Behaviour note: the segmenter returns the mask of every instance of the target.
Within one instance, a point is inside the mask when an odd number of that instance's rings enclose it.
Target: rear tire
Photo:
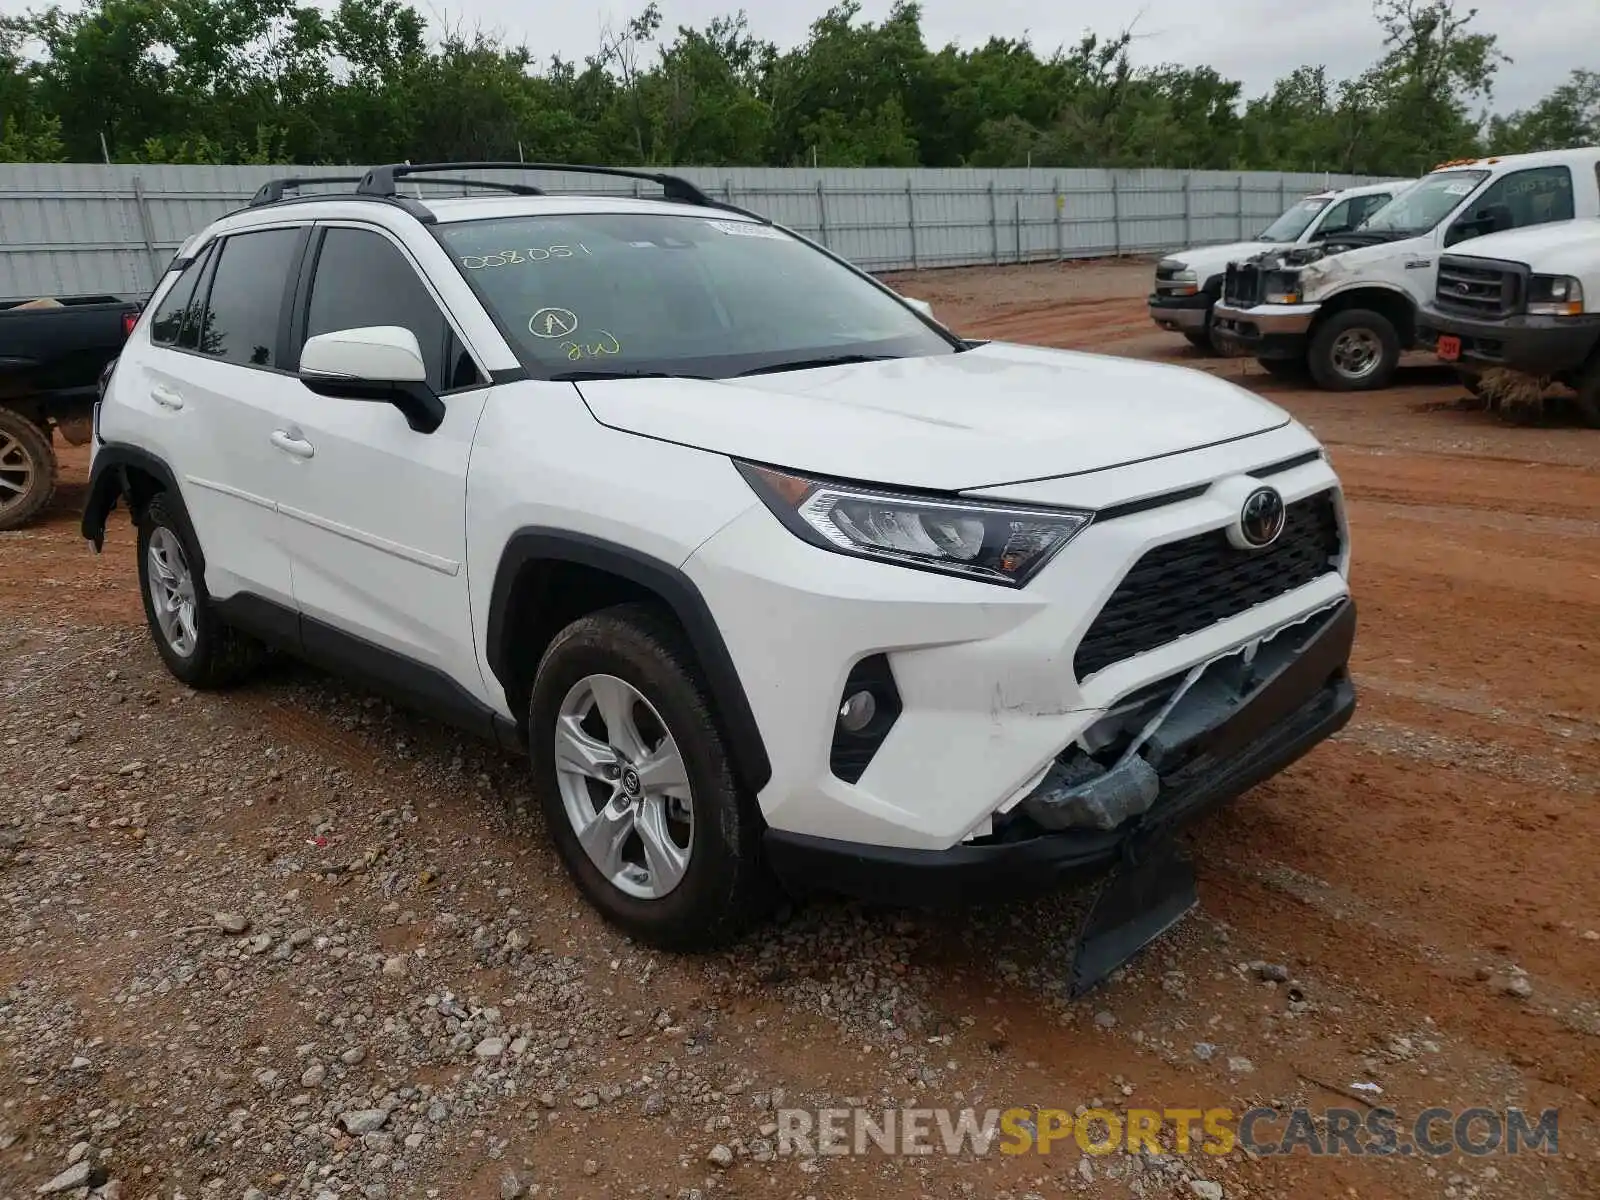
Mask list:
[[[1338,392],[1368,391],[1388,387],[1395,373],[1401,353],[1399,336],[1390,320],[1378,312],[1352,308],[1336,313],[1320,325],[1312,337],[1308,355],[1308,365],[1313,378],[1321,389]]]
[[[201,573],[194,565],[201,560],[165,492],[154,495],[145,506],[138,525],[138,574],[147,621],[156,649],[170,672],[182,682],[201,691],[219,688],[238,682],[250,674],[265,657],[265,648],[254,639],[227,625],[214,610]]]
[[[14,410],[0,408],[0,531],[21,528],[39,514],[49,503],[55,492],[57,480],[57,463],[49,432]]]
[[[779,894],[762,852],[763,825],[754,799],[740,787],[705,683],[686,639],[672,619],[651,605],[629,603],[579,618],[555,637],[539,662],[529,705],[528,740],[536,793],[558,855],[581,891],[609,922],[644,943],[675,951],[710,950],[737,940],[768,912]]]

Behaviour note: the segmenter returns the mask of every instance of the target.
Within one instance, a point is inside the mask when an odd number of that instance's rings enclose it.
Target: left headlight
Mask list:
[[[1528,315],[1581,315],[1584,311],[1584,296],[1581,284],[1577,279],[1563,276],[1532,275],[1529,282],[1527,309]]]
[[[1089,512],[996,504],[982,504],[838,484],[738,461],[737,468],[767,506],[790,531],[813,545],[836,552],[1013,587],[1022,587],[1092,520]]]
[[[1266,273],[1263,291],[1263,301],[1268,304],[1296,304],[1301,302],[1304,293],[1301,272],[1297,270],[1276,270]]]

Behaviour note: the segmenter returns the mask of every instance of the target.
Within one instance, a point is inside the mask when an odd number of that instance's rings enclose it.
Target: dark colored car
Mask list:
[[[17,529],[47,506],[54,492],[57,470],[52,434],[59,433],[68,444],[83,445],[92,435],[93,410],[103,379],[142,312],[143,301],[108,295],[92,295],[0,304],[0,530]]]

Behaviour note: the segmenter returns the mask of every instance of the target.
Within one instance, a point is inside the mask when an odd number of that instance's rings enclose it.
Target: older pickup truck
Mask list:
[[[80,445],[90,439],[93,411],[102,377],[136,324],[143,307],[142,301],[107,295],[92,295],[0,303],[0,531],[21,527],[47,505],[54,491],[57,471],[52,435],[58,432],[69,444]]]

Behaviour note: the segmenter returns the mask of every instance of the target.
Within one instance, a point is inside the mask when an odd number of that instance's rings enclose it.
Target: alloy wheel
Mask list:
[[[671,892],[683,881],[693,848],[693,799],[685,764],[677,744],[658,711],[636,687],[613,675],[590,675],[572,686],[561,705],[554,734],[556,774],[563,808],[579,842],[597,870],[618,890],[637,899],[658,900]]]

